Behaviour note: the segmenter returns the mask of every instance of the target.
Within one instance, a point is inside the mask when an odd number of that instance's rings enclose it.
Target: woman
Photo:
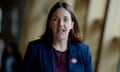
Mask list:
[[[92,68],[91,57],[88,46],[81,42],[82,38],[80,34],[80,30],[79,27],[78,22],[73,11],[67,3],[63,2],[57,2],[50,11],[48,15],[47,24],[46,30],[41,39],[30,42],[27,49],[24,59],[23,64],[24,67],[23,68],[24,72],[92,72]]]
[[[7,42],[6,47],[4,50],[2,60],[2,67],[1,72],[21,72],[21,65],[22,59],[18,51],[18,48],[16,44],[14,43],[8,43]]]

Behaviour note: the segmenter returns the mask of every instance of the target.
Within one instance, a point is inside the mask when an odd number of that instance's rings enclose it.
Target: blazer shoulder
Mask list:
[[[30,41],[29,44],[36,45],[44,44],[44,41],[42,39],[38,39],[36,40]]]
[[[38,39],[36,40],[31,41],[27,44],[29,45],[34,46],[40,46],[45,44],[43,40],[42,39]]]
[[[86,44],[81,42],[78,42],[77,45],[79,49],[83,52],[88,50],[89,48],[90,47]]]
[[[43,40],[39,39],[35,40],[34,40],[28,43],[28,45],[27,49],[32,49],[33,51],[36,50],[41,49],[45,46],[45,42]]]
[[[34,55],[34,56],[37,56],[38,53],[43,50],[45,45],[44,45],[44,41],[41,40],[41,39],[35,40],[28,43],[27,49],[26,49],[26,53],[25,52],[26,56],[31,55],[31,56]],[[31,55],[32,54],[32,55]]]

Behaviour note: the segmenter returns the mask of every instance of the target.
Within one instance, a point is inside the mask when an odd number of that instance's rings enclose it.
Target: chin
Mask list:
[[[59,36],[58,38],[57,36],[57,39],[62,40],[66,40],[68,38]]]

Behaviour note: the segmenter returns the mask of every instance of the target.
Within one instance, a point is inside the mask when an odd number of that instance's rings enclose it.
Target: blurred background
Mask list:
[[[94,71],[97,72],[120,72],[120,0],[63,0],[65,1],[74,8],[80,24],[80,29],[81,27],[84,39],[84,42],[89,45],[92,55],[92,59]],[[14,62],[15,60],[16,64],[15,65],[19,67],[24,56],[28,42],[37,39],[41,38],[40,37],[43,33],[45,29],[45,27],[47,15],[50,9],[56,2],[61,1],[59,0],[0,0],[0,68],[2,68],[2,64],[5,64],[1,61],[4,60],[9,60],[12,62]],[[6,55],[4,59],[2,59],[2,55],[4,54],[4,51]],[[7,55],[6,53],[7,51]],[[12,59],[11,57],[12,55]]]

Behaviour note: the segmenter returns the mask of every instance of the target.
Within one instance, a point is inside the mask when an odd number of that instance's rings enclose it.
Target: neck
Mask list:
[[[54,38],[53,41],[53,47],[57,50],[63,52],[67,50],[68,48],[67,49],[68,41],[69,40],[59,40]]]

